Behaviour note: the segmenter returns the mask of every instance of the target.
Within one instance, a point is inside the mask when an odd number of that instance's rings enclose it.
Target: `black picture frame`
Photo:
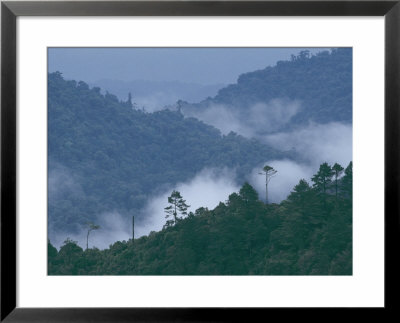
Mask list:
[[[322,314],[309,313],[313,309],[279,308],[272,309],[216,308],[20,308],[16,307],[17,292],[16,277],[16,164],[17,160],[16,151],[16,20],[18,16],[385,16],[385,191],[385,308],[363,309],[368,316],[382,319],[382,315],[396,311],[399,282],[397,259],[399,252],[399,209],[400,151],[399,146],[400,96],[400,0],[390,1],[385,0],[375,1],[263,1],[90,1],[68,2],[47,1],[43,2],[5,1],[1,2],[1,295],[1,321],[8,322],[139,322],[234,321],[243,321],[243,316],[247,317],[244,321],[262,320],[267,319],[265,311],[272,311],[279,315],[296,312],[297,319],[304,315],[308,319],[316,318]],[[322,309],[328,312],[323,314],[338,318],[337,309]],[[343,309],[348,312],[361,309]]]

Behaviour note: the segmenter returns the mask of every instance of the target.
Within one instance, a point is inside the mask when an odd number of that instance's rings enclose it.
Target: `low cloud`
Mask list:
[[[248,178],[249,182],[256,188],[259,193],[260,198],[265,199],[265,178],[258,174],[265,164],[273,166],[279,172],[271,181],[269,187],[269,199],[273,202],[279,202],[286,198],[295,185],[302,179],[309,181],[318,170],[320,165],[325,162],[332,165],[337,162],[345,168],[352,159],[352,125],[335,122],[324,124],[310,123],[298,129],[289,131],[281,131],[301,109],[300,102],[296,100],[292,101],[279,99],[275,99],[267,103],[258,103],[245,110],[223,105],[214,105],[202,110],[184,111],[185,115],[190,115],[216,127],[224,134],[233,131],[249,138],[255,138],[268,145],[280,151],[287,151],[296,156],[296,160],[285,159],[281,160],[269,160],[252,171]]]
[[[304,179],[310,182],[313,175],[317,173],[320,165],[325,162],[331,165],[338,163],[345,167],[352,161],[352,126],[348,124],[337,123],[321,124],[311,124],[301,129],[289,132],[285,132],[264,136],[262,140],[277,149],[295,151],[299,157],[297,161],[288,159],[278,160],[271,160],[266,162],[253,170],[249,178],[250,183],[256,188],[262,198],[265,199],[265,177],[258,174],[265,164],[269,165],[275,168],[278,172],[275,177],[271,179],[268,187],[270,202],[279,202],[285,199],[300,179]]]
[[[179,191],[189,206],[188,210],[193,212],[200,207],[214,208],[221,202],[225,202],[231,193],[239,190],[239,186],[235,183],[236,171],[225,168],[223,169],[205,169],[198,173],[195,177],[188,181],[166,189],[160,194],[149,199],[148,203],[142,211],[144,222],[139,223],[135,223],[135,238],[148,234],[152,231],[160,231],[166,222],[164,209],[168,204],[168,198],[173,190]],[[100,229],[92,231],[89,238],[89,248],[96,247],[100,249],[105,249],[117,241],[128,240],[132,238],[132,220],[131,216],[125,216],[115,211],[104,213],[98,216],[95,223],[100,225]],[[77,242],[82,248],[86,249],[86,241],[87,229],[83,225],[79,233],[72,233],[56,231],[49,232],[49,237],[52,244],[58,248],[63,245],[64,241],[69,238]]]
[[[198,118],[208,124],[212,125],[220,130],[222,134],[227,134],[232,131],[248,138],[255,137],[264,134],[274,132],[278,130],[290,121],[292,117],[298,113],[301,107],[299,101],[283,99],[275,99],[265,103],[257,103],[245,109],[231,106],[221,105],[212,105],[204,109],[184,109],[183,113],[187,116]]]
[[[109,212],[99,215],[94,224],[99,225],[100,229],[91,231],[89,237],[89,248],[95,247],[101,249],[105,249],[117,241],[129,240],[132,236],[132,224],[131,219],[123,216],[115,211],[113,212]],[[83,225],[82,226],[78,233],[59,232],[61,231],[53,232],[49,232],[49,237],[51,242],[55,247],[60,248],[68,237],[84,249],[86,249],[87,237],[87,227]]]
[[[48,197],[50,202],[55,201],[66,196],[71,195],[82,195],[83,191],[81,186],[78,181],[75,177],[73,173],[67,168],[59,164],[51,163],[48,173]]]
[[[323,162],[333,163],[337,162],[343,165],[347,165],[352,159],[352,126],[347,124],[332,122],[334,123],[320,124],[310,123],[307,127],[290,132],[284,132],[270,135],[263,137],[264,142],[280,150],[295,150],[297,154],[301,157],[304,162],[314,167],[318,167]]]
[[[265,199],[265,177],[258,174],[266,163],[278,171],[275,177],[269,182],[269,201],[277,203],[285,199],[300,179],[306,179],[309,183],[311,178],[318,170],[321,163],[326,162],[332,165],[337,162],[345,168],[352,159],[352,126],[348,124],[337,123],[321,124],[310,124],[295,131],[277,133],[258,136],[260,140],[280,150],[295,150],[299,159],[268,160],[254,168],[247,178],[250,183],[258,191],[260,199]],[[160,231],[166,222],[164,209],[168,204],[167,200],[173,190],[178,190],[191,208],[188,210],[193,212],[200,207],[214,208],[221,202],[225,202],[231,193],[239,191],[239,186],[236,182],[236,170],[226,169],[204,169],[189,181],[168,187],[161,193],[149,199],[147,204],[140,215],[145,219],[143,223],[137,223],[135,229],[135,238],[148,234],[152,231]],[[95,222],[102,228],[90,233],[89,247],[106,248],[115,241],[127,240],[132,237],[132,218],[114,211],[102,213]],[[56,203],[58,198],[65,198],[69,195],[84,194],[78,181],[68,169],[59,165],[52,165],[49,175],[49,203]],[[78,242],[81,247],[85,248],[87,231],[83,228],[76,234],[58,231],[54,233],[50,227],[49,237],[53,245],[59,248],[67,237]],[[222,109],[219,113],[227,115],[226,123],[232,120],[233,124],[229,126],[229,131],[236,128],[242,131],[247,131],[248,136],[253,136],[255,132],[251,127],[241,125],[237,117],[226,109]],[[252,110],[265,109],[256,105]],[[221,117],[215,117],[215,122],[222,121]],[[257,124],[258,121],[254,120],[246,124]],[[254,128],[261,129],[261,120],[260,125]]]
[[[228,169],[204,169],[188,182],[182,183],[170,188],[161,194],[151,199],[145,208],[144,211],[147,216],[147,221],[138,227],[135,233],[136,237],[146,235],[152,231],[157,231],[161,230],[166,221],[165,216],[164,209],[168,204],[168,198],[173,190],[178,190],[185,201],[191,207],[187,210],[193,212],[200,207],[207,207],[211,210],[221,202],[225,202],[231,193],[240,189],[235,182],[236,172]]]
[[[299,182],[300,179],[304,179],[309,180],[315,171],[311,166],[305,165],[286,159],[284,160],[278,160],[268,161],[265,163],[254,169],[249,177],[249,182],[257,191],[261,200],[265,200],[266,193],[265,176],[259,174],[263,167],[266,164],[274,168],[277,172],[275,176],[271,178],[268,187],[269,202],[278,203],[286,198],[295,185]]]

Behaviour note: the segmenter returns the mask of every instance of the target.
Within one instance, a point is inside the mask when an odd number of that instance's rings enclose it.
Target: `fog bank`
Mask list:
[[[220,130],[222,134],[227,134],[232,131],[248,138],[256,137],[260,135],[273,132],[279,130],[285,125],[290,122],[291,118],[299,112],[301,107],[300,102],[296,100],[280,99],[275,99],[265,103],[263,102],[257,103],[245,109],[232,106],[214,104],[202,109],[190,108],[183,109],[184,116],[194,117],[208,124],[212,125]]]
[[[89,235],[89,248],[105,249],[117,241],[127,240],[132,238],[132,225],[131,218],[124,217],[116,211],[112,212],[105,212],[98,216],[95,223],[101,227],[97,230],[91,231]],[[49,232],[49,237],[52,245],[59,249],[67,238],[77,242],[83,249],[86,249],[87,237],[87,227],[83,224],[77,233],[64,232],[60,231],[54,232]]]
[[[326,124],[318,124],[312,123],[302,128],[295,131],[273,134],[263,137],[264,142],[280,150],[289,150],[294,149],[306,163],[315,167],[324,162],[333,163],[337,162],[343,165],[347,165],[352,159],[352,125],[334,122]]]
[[[278,172],[271,180],[269,184],[269,189],[270,201],[277,203],[285,199],[300,179],[304,179],[311,183],[311,177],[318,172],[319,167],[322,163],[326,162],[332,166],[335,163],[340,163],[345,169],[352,160],[352,126],[348,124],[337,123],[333,122],[328,124],[315,124],[311,123],[305,127],[295,131],[287,132],[283,132],[266,136],[262,138],[263,141],[277,149],[295,151],[299,157],[298,161],[288,159],[278,160],[268,160],[264,163],[274,167]],[[259,167],[255,168],[249,178],[250,183],[256,188],[259,193],[261,198],[265,199],[265,177],[258,174],[264,165],[260,165]]]
[[[183,199],[186,200],[186,204],[191,205],[187,210],[193,212],[200,207],[206,207],[213,210],[220,202],[225,202],[231,193],[240,190],[235,182],[236,172],[226,168],[224,169],[205,169],[198,173],[194,178],[189,181],[184,183],[180,183],[174,187],[171,187],[159,195],[150,199],[144,210],[147,219],[144,224],[137,228],[135,236],[139,236],[146,235],[152,231],[160,231],[166,222],[164,208],[168,206],[168,196],[170,196],[173,190],[179,191]]]

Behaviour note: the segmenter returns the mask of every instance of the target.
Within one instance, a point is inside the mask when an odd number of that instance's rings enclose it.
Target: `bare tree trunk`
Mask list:
[[[87,245],[86,250],[88,250],[88,241],[90,230],[88,230],[87,235]]]

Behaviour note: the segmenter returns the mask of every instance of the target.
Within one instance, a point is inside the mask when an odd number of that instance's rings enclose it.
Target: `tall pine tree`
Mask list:
[[[340,176],[343,172],[344,168],[339,164],[337,163],[336,162],[332,168],[332,169],[334,173],[335,181],[335,195],[336,199],[338,195],[338,180]]]
[[[174,190],[168,198],[168,203],[170,204],[169,206],[164,208],[164,210],[166,214],[166,218],[172,217],[174,219],[172,220],[167,221],[166,226],[171,226],[169,225],[175,224],[185,216],[187,215],[187,210],[190,206],[186,204],[186,202],[182,197],[180,193],[180,192]]]
[[[333,172],[332,167],[325,162],[325,163],[321,164],[318,172],[312,178],[313,184],[314,182],[313,187],[317,189],[321,194],[322,192],[324,196],[325,195],[328,188],[329,188],[332,181],[332,177],[334,174],[334,170]]]

